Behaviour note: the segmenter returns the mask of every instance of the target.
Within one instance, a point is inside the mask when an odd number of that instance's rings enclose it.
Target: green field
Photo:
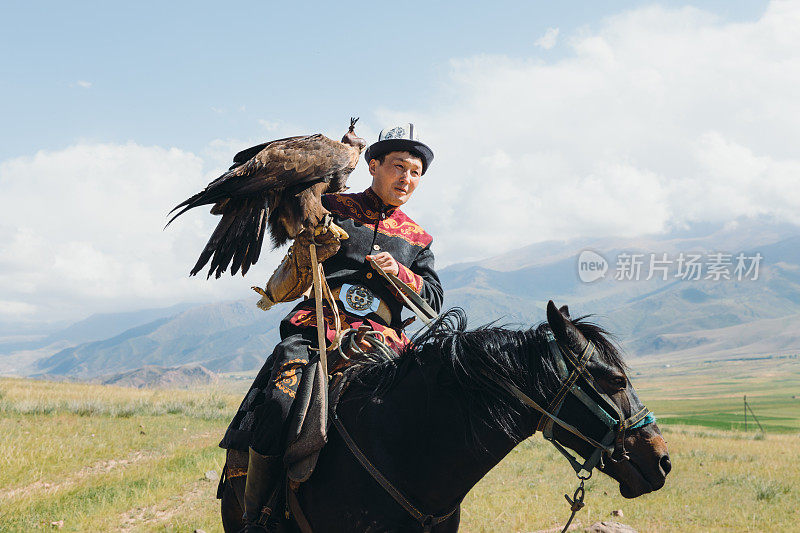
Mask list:
[[[788,356],[680,364],[668,367],[661,363],[645,360],[640,364],[635,364],[632,378],[639,393],[649,408],[657,414],[660,425],[680,424],[726,430],[744,431],[743,395],[747,395],[748,403],[767,433],[800,433],[800,357]],[[748,413],[748,430],[753,431],[759,428]]]
[[[63,521],[62,531],[220,531],[215,473],[221,471],[224,455],[216,445],[247,384],[247,380],[228,381],[213,389],[199,391],[149,390],[3,378],[0,389],[0,531],[54,530]],[[623,500],[612,480],[599,474],[587,483],[587,506],[575,519],[584,525],[610,517],[611,510],[622,509],[623,517],[615,519],[642,531],[795,531],[800,518],[800,360],[782,358],[666,366],[657,361],[633,361],[633,379],[644,401],[656,414],[670,447],[674,468],[663,490],[635,500]],[[538,435],[519,446],[468,495],[463,507],[462,531],[532,531],[557,527],[569,515],[563,493],[575,490],[575,478],[565,460]],[[768,433],[743,432],[742,398],[744,393]]]

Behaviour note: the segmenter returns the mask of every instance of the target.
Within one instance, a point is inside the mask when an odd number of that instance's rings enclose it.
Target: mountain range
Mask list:
[[[445,290],[445,307],[459,306],[466,310],[472,327],[494,321],[514,327],[527,327],[543,320],[546,301],[552,299],[559,305],[568,304],[572,315],[593,314],[593,319],[614,333],[630,356],[659,354],[664,357],[716,358],[765,353],[800,352],[800,227],[751,222],[680,230],[657,236],[537,243],[486,260],[452,265],[439,271]],[[37,338],[0,342],[0,372],[33,375],[55,375],[86,379],[134,370],[147,365],[164,366],[199,364],[215,372],[247,371],[259,368],[278,340],[278,322],[293,306],[284,303],[264,313],[249,300],[198,304],[181,304],[168,308],[96,316]],[[579,262],[587,254],[606,267],[605,275],[591,282],[582,281]],[[679,270],[678,257],[696,254],[705,268],[698,279],[685,279]],[[733,269],[740,253],[752,264],[759,254],[758,269],[738,281]],[[723,253],[729,279],[716,279],[709,267]],[[624,268],[633,255],[642,261],[639,279],[620,279],[633,272]],[[646,280],[651,257],[668,267]]]

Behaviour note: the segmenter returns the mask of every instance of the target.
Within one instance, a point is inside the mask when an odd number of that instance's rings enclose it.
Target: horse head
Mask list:
[[[559,310],[551,300],[547,307],[547,321],[558,345],[564,353],[575,359],[582,353],[589,357],[576,383],[584,400],[568,395],[561,405],[558,416],[567,423],[578,428],[591,439],[609,445],[601,454],[597,468],[619,482],[622,497],[632,498],[660,489],[672,467],[666,444],[651,414],[637,423],[625,424],[635,418],[637,413],[647,413],[625,373],[625,367],[612,344],[608,342],[590,342],[581,330],[587,331],[585,324],[576,325],[571,319],[566,305]],[[586,440],[555,424],[552,428],[552,436],[555,441],[574,451],[587,460],[598,450]],[[615,425],[612,453],[610,439],[602,440],[609,435],[609,426]],[[610,422],[603,423],[602,418],[612,417]],[[589,400],[594,401],[598,407],[592,407]]]

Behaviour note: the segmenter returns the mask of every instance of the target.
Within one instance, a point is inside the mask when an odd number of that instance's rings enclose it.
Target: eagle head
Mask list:
[[[342,143],[353,147],[357,149],[360,155],[366,147],[366,142],[363,138],[359,137],[355,134],[354,129],[355,125],[359,118],[352,118],[351,116],[351,121],[349,129],[347,133],[343,137],[341,141]]]

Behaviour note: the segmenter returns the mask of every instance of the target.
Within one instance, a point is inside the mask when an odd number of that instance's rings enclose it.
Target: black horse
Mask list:
[[[366,457],[422,514],[444,515],[455,509],[449,517],[431,529],[436,532],[458,531],[459,505],[466,493],[516,445],[535,432],[541,416],[497,383],[501,379],[545,407],[560,392],[562,383],[554,355],[547,342],[553,338],[573,354],[581,354],[592,343],[596,349],[586,367],[599,391],[606,394],[626,418],[643,408],[625,373],[625,365],[606,331],[582,318],[571,321],[565,306],[560,311],[549,301],[546,323],[525,331],[489,326],[466,332],[466,321],[462,310],[448,310],[428,332],[413,341],[402,356],[394,360],[376,359],[357,363],[356,375],[338,406],[338,417]],[[314,531],[337,532],[420,531],[424,528],[369,474],[347,446],[340,433],[332,429],[312,477],[300,486],[297,496],[302,510]],[[666,445],[655,423],[648,423],[622,434],[623,459],[600,461],[599,469],[619,482],[621,495],[630,499],[661,488],[671,467]],[[558,417],[599,441],[603,433],[591,413],[581,402],[568,400],[564,402]],[[223,523],[227,532],[241,527],[242,510],[230,486],[222,498]],[[596,448],[556,424],[552,438],[586,458],[590,457]],[[299,531],[293,519],[282,520],[279,531]]]

